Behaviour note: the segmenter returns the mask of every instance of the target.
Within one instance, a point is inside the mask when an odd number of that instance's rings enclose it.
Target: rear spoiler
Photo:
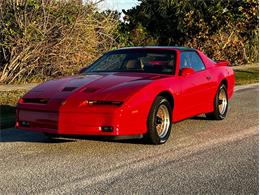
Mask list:
[[[230,62],[227,60],[218,60],[220,61],[216,61],[216,65],[219,66],[231,66]]]

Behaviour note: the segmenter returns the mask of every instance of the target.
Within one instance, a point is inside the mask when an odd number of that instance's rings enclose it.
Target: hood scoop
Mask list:
[[[64,87],[62,91],[67,92],[72,91],[78,88],[76,87],[65,87],[65,89]]]

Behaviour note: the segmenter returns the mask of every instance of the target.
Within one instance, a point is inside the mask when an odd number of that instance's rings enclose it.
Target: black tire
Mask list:
[[[210,113],[207,113],[206,116],[208,119],[219,120],[223,120],[226,116],[228,109],[228,101],[227,90],[225,84],[221,84],[216,94],[214,102],[214,111]],[[225,100],[220,100],[220,93],[225,96],[226,100],[225,104],[225,108],[222,108],[225,110],[220,109],[219,107],[224,101]]]
[[[147,128],[148,130],[144,137],[146,141],[147,141],[152,144],[162,144],[166,142],[170,136],[172,124],[171,119],[172,113],[172,109],[170,104],[168,100],[162,96],[158,96],[154,101],[152,106],[150,110],[147,122]],[[159,114],[163,114],[160,117]],[[159,133],[158,131],[163,131]]]

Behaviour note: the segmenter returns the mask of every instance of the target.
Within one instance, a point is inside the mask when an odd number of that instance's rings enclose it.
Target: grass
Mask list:
[[[235,73],[236,85],[242,85],[246,84],[255,83],[259,82],[259,71],[258,67],[254,67],[250,68],[244,69],[239,69],[235,70]]]
[[[1,92],[0,99],[0,129],[11,127],[15,126],[15,115],[16,109],[15,111],[15,106],[19,98],[25,94],[26,92],[25,90],[21,91],[22,90],[17,90],[15,91],[5,92]],[[257,65],[256,67],[244,68],[235,69],[236,85],[241,85],[246,84],[255,83],[259,82],[259,70]]]

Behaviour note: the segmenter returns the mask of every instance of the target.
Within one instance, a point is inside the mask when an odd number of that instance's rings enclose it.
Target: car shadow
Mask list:
[[[0,129],[2,129],[12,127],[15,125],[16,109],[14,106],[6,105],[0,105]]]
[[[65,136],[65,138],[72,138],[80,140],[84,140],[99,141],[104,142],[117,143],[134,144],[141,144],[143,145],[148,144],[143,139],[134,137],[126,136],[128,137],[123,137],[107,136],[87,136],[83,135],[85,136]]]
[[[42,133],[15,129],[16,128],[11,128],[7,129],[0,129],[0,143],[3,142],[36,142],[40,143],[53,144],[71,142],[76,142],[80,140],[93,141],[112,142],[116,143],[137,144],[147,144],[141,139],[133,138],[129,137],[125,138],[126,137],[118,137],[98,136],[90,136],[82,135],[84,136],[78,135],[70,135],[54,137],[50,137]]]
[[[195,116],[191,118],[188,119],[195,120],[209,120],[209,119],[205,117],[207,116],[202,115],[204,116],[200,115],[199,116]]]
[[[15,129],[16,128],[10,128],[6,129],[0,129],[0,143],[3,142],[30,142],[49,143],[58,143],[71,142],[74,140],[64,139],[49,139],[48,137],[41,133],[27,131]]]

